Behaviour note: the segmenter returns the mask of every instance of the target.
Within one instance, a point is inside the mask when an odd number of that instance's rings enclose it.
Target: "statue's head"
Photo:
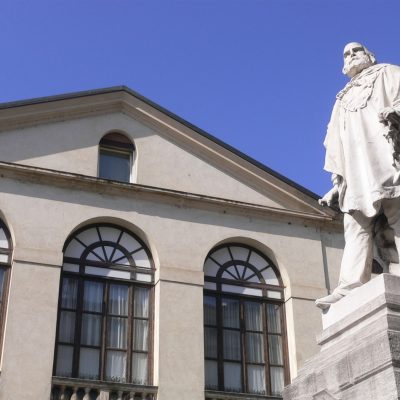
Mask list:
[[[366,68],[377,63],[374,54],[369,51],[366,47],[359,43],[355,42],[351,42],[345,46],[343,54],[344,60],[344,66],[342,72],[351,78],[355,76],[359,73]]]

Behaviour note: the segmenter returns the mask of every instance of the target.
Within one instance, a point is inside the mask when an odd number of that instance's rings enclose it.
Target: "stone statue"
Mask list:
[[[374,55],[362,44],[353,42],[346,45],[344,49],[344,64],[343,73],[352,78],[337,95],[324,144],[326,150],[325,169],[332,173],[333,188],[319,201],[321,205],[336,206],[344,213],[344,222],[345,244],[338,287],[330,295],[316,300],[316,305],[324,310],[354,289],[369,280],[371,276],[373,237],[376,221],[384,215],[394,234],[394,241],[399,253],[400,248],[400,135],[400,66],[385,64],[377,64]]]

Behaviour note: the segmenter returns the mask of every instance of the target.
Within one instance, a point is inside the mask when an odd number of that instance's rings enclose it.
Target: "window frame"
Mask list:
[[[229,261],[221,265],[215,277],[205,275],[205,282],[213,282],[216,286],[215,290],[204,288],[203,297],[203,308],[205,308],[205,296],[214,297],[216,307],[216,318],[215,325],[209,324],[204,320],[204,336],[207,328],[213,328],[217,330],[217,352],[216,357],[207,357],[205,351],[203,360],[217,362],[217,375],[218,388],[208,387],[205,381],[205,390],[212,392],[239,393],[251,396],[278,396],[272,393],[271,382],[271,367],[278,367],[283,368],[284,385],[290,383],[288,348],[285,306],[284,297],[284,288],[279,271],[270,259],[253,247],[240,243],[233,243],[229,242],[213,248],[206,257],[206,261],[215,252],[227,246],[232,259],[231,265],[235,262],[229,247],[238,246],[249,250],[248,262],[252,251],[267,261],[274,271],[280,286],[263,283],[247,282],[222,278],[223,273],[230,265]],[[239,328],[235,329],[240,335],[240,347],[241,357],[240,361],[235,360],[241,367],[241,392],[230,392],[224,388],[224,362],[230,362],[224,356],[223,335],[225,330],[231,329],[223,326],[222,303],[223,299],[232,299],[239,302]],[[245,301],[260,303],[262,307],[262,329],[264,363],[251,362],[249,357],[246,340],[247,333],[252,333],[252,330],[246,329],[245,320]],[[249,390],[248,365],[264,365],[265,382],[266,394],[253,393]],[[282,364],[272,364],[269,357],[269,341],[271,336],[281,336],[282,352]],[[280,316],[280,333],[270,332],[268,328],[267,309],[268,304],[279,306]],[[262,289],[262,296],[258,296],[222,291],[223,284]],[[267,290],[279,291],[282,299],[273,299],[267,295]],[[254,333],[261,333],[260,330]]]
[[[122,182],[131,183],[133,179],[133,168],[135,157],[135,152],[136,150],[134,145],[127,136],[119,132],[114,131],[108,133],[103,136],[99,143],[98,158],[98,167],[97,176],[102,179],[117,181]],[[111,178],[101,177],[101,161],[103,153],[111,156],[113,155],[118,156],[125,156],[129,159],[128,178],[127,180],[122,180]],[[126,139],[126,142],[122,141],[114,140],[106,138],[112,135],[117,135]]]
[[[154,358],[154,262],[148,249],[144,242],[129,230],[117,225],[105,223],[99,223],[85,226],[72,234],[64,244],[63,253],[67,249],[70,242],[83,231],[93,228],[106,227],[117,228],[121,233],[126,233],[133,237],[142,247],[148,256],[150,261],[152,277],[151,282],[147,282],[135,280],[132,276],[138,269],[132,266],[131,279],[91,275],[85,272],[85,267],[94,264],[82,257],[79,260],[79,273],[61,270],[59,289],[59,295],[57,311],[57,322],[54,353],[53,372],[53,377],[57,377],[58,346],[66,345],[72,347],[73,351],[71,376],[66,378],[86,380],[93,380],[113,383],[122,381],[106,379],[107,358],[107,351],[114,351],[107,345],[108,322],[113,315],[109,312],[109,289],[111,285],[122,285],[128,287],[128,309],[126,334],[127,340],[126,348],[122,350],[126,355],[126,375],[124,384],[129,384],[143,386],[153,385]],[[99,379],[79,378],[79,372],[80,353],[82,348],[95,348],[99,350]],[[92,314],[99,315],[101,323],[100,334],[100,346],[94,346],[82,344],[82,328],[83,314]],[[84,288],[85,282],[99,282],[103,285],[101,313],[84,310],[83,304],[84,300]],[[133,353],[147,353],[147,383],[132,382],[132,359]],[[75,312],[74,339],[72,343],[64,342],[59,339],[61,312],[70,311]],[[148,320],[147,341],[147,351],[135,350],[133,341],[134,324],[137,319]],[[62,306],[62,296],[63,282],[66,278],[77,280],[77,292],[76,305],[73,310]],[[142,318],[134,315],[134,297],[136,288],[146,288],[148,292],[148,316]],[[115,264],[94,262],[96,267],[117,269]],[[71,259],[64,256],[64,263],[70,264]],[[89,244],[82,254],[87,254],[91,245]],[[120,352],[121,349],[114,349]]]
[[[8,242],[8,249],[4,248],[0,248],[0,254],[4,254],[8,256],[7,262],[0,262],[0,269],[4,270],[2,286],[3,284],[2,291],[0,302],[1,307],[0,312],[0,360],[2,360],[2,354],[5,332],[5,325],[7,313],[11,273],[12,260],[13,248],[13,243],[10,231],[9,230],[4,221],[0,218],[0,230],[3,231]]]

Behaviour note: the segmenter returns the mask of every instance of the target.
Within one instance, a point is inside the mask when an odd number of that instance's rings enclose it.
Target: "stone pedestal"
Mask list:
[[[317,340],[322,349],[319,354],[307,361],[291,385],[285,388],[283,395],[283,400],[387,400],[400,399],[400,277],[388,274],[382,274],[361,287],[354,290],[347,296],[332,306],[323,315],[323,330]]]

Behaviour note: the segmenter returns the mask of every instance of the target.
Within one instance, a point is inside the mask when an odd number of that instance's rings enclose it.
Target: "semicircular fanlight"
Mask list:
[[[64,260],[63,269],[70,272],[79,272],[88,274],[105,276],[126,279],[133,279],[148,282],[152,281],[152,275],[154,270],[150,252],[141,240],[125,229],[116,226],[104,224],[99,224],[86,227],[73,235],[67,242],[64,251]]]
[[[11,260],[12,247],[11,242],[11,238],[9,232],[4,223],[0,220],[0,263],[5,264],[10,264]]]
[[[217,288],[217,284],[222,285],[220,290],[230,292],[261,296],[262,292],[263,286],[277,286],[277,289],[282,287],[279,275],[275,267],[269,259],[253,248],[239,244],[227,244],[219,247],[211,251],[207,257],[204,266],[205,277],[206,283],[205,287],[212,290]],[[281,295],[270,290],[267,290],[267,296],[272,297],[281,298]],[[252,286],[252,289],[239,289],[238,285],[244,288]]]

